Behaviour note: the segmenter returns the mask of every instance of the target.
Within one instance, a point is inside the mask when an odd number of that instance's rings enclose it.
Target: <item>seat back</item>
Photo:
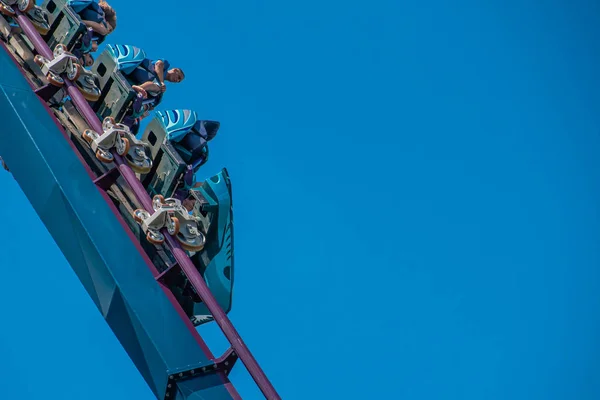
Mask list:
[[[44,0],[41,6],[47,13],[49,25],[53,28],[55,26],[55,22],[59,17],[63,8],[67,7],[67,0]]]
[[[155,115],[146,127],[144,132],[142,136],[142,140],[148,144],[150,151],[152,159],[155,159],[158,155],[162,148],[162,144],[164,143],[166,138],[167,132],[164,125],[159,117]],[[158,114],[159,112],[155,113]]]
[[[153,162],[152,170],[147,174],[141,176],[141,181],[150,195],[160,194],[166,197],[171,197],[175,191],[180,185],[187,167],[186,163],[182,160],[178,152],[167,139],[167,128],[163,122],[162,116],[157,114],[150,122],[147,126],[142,136],[142,140],[148,144]]]
[[[189,132],[194,126],[198,120],[196,112],[190,110],[178,109],[179,110],[160,111],[156,113],[157,118],[161,121],[164,126],[168,140],[177,142]]]
[[[142,177],[142,182],[151,193],[171,196],[175,190],[183,188],[183,175],[187,170],[188,165],[196,169],[206,161],[209,149],[205,146],[208,139],[214,137],[219,127],[219,122],[199,120],[195,111],[179,109],[181,110],[158,111],[148,125],[142,136],[142,140],[148,143],[153,163],[153,169],[146,175]],[[158,184],[164,180],[168,182]],[[177,176],[168,175],[173,173]]]
[[[78,14],[73,11],[67,4],[67,0],[46,0],[42,3],[41,7],[47,11],[50,28],[49,32],[43,37],[51,50],[58,44],[64,44],[70,52],[75,48],[81,38],[88,30],[81,20]]]
[[[96,57],[95,61],[91,69],[98,77],[100,90],[104,91],[109,81],[116,72],[118,72],[118,65],[117,61],[114,57],[109,45],[104,49],[100,55]]]
[[[205,144],[216,135],[220,125],[218,121],[199,120],[197,115],[194,111],[188,110],[170,110],[172,111],[157,112],[157,116],[161,119],[167,132],[167,138],[179,152],[185,162],[195,168],[205,162],[208,156],[208,149]]]
[[[161,150],[158,154],[157,158],[153,160],[153,170],[148,174],[143,176],[142,180],[149,194],[153,196],[157,194],[161,194],[165,197],[173,197],[176,190],[182,186],[182,182],[187,166],[181,159],[178,153],[170,143],[166,142],[161,146]]]
[[[130,74],[136,67],[142,63],[146,57],[145,53],[142,49],[129,45],[108,45],[107,50],[108,52],[116,62],[117,68],[120,71],[125,75]]]
[[[74,11],[78,13],[80,12],[90,5],[95,2],[98,3],[98,1],[96,0],[67,0],[69,4],[69,5]]]
[[[130,109],[137,95],[123,75],[120,70],[120,63],[122,60],[114,49],[120,47],[131,49],[135,49],[136,54],[140,54],[142,51],[132,46],[117,46],[109,45],[104,50],[96,59],[91,69],[98,77],[99,88],[102,94],[99,100],[92,104],[93,109],[101,120],[108,116],[112,116],[119,123]]]

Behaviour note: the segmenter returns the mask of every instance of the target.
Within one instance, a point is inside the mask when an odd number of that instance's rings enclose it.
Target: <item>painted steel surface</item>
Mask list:
[[[17,181],[106,320],[157,398],[164,396],[169,371],[206,365],[211,363],[155,279],[126,229],[92,179],[72,145],[55,123],[47,108],[40,102],[18,68],[4,50],[0,50],[0,111],[3,123],[0,139],[0,152]],[[177,399],[232,399],[220,376],[210,375],[191,379],[184,385],[179,384]]]

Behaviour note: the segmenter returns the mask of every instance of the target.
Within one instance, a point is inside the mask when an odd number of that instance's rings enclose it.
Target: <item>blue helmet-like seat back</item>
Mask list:
[[[167,139],[173,142],[179,142],[193,127],[198,120],[197,115],[195,111],[177,109],[179,110],[160,111],[156,112],[156,116],[160,119],[165,129]]]
[[[169,140],[179,152],[183,161],[195,168],[207,158],[207,142],[214,138],[220,126],[219,122],[213,121],[198,120],[197,114],[193,111],[189,110],[172,110],[174,111],[157,112],[157,115],[161,120],[165,128],[167,141]]]
[[[202,161],[205,162],[208,156],[208,148],[206,145],[216,134],[220,124],[215,121],[206,121],[202,120],[196,122],[192,128],[184,138],[180,142],[180,144],[189,154],[190,159],[186,161],[195,169],[199,167],[198,163]]]
[[[94,3],[98,4],[98,0],[67,0],[67,5],[71,7],[76,13],[78,13],[85,9],[87,7]]]
[[[126,45],[108,45],[107,50],[117,63],[118,68],[123,74],[128,75],[146,59],[146,53],[141,49],[134,46]]]

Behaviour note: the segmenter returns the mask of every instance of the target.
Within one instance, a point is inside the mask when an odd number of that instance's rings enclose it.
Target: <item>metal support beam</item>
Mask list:
[[[46,102],[50,101],[50,100],[60,89],[59,87],[49,84],[47,84],[34,91],[36,92],[34,93]]]
[[[176,262],[174,262],[165,270],[155,277],[155,280],[160,281],[162,281],[165,277],[165,276],[171,272],[175,269],[179,267],[179,264]]]
[[[238,359],[239,358],[231,346],[222,356],[215,360],[215,363],[221,366],[221,368],[226,375],[230,373],[233,367]]]
[[[105,191],[109,189],[116,181],[120,175],[119,170],[113,167],[108,171],[94,180],[94,183],[100,188]]]
[[[229,348],[222,356],[212,362],[213,363],[199,365],[192,368],[188,367],[176,370],[168,371],[169,376],[164,399],[169,400],[176,398],[177,384],[191,378],[213,374],[222,373],[228,376],[238,358],[233,349]]]

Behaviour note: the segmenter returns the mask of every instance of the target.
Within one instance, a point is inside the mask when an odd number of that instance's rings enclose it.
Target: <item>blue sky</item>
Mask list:
[[[227,165],[233,179],[236,226],[236,282],[232,320],[284,399],[597,399],[599,395],[600,273],[598,183],[600,179],[599,146],[598,33],[600,6],[590,1],[410,1],[198,2],[180,9],[150,0],[143,6],[155,16],[147,18],[132,2],[114,1],[120,24],[108,42],[138,45],[152,57],[164,57],[187,72],[185,82],[168,87],[163,108],[192,108],[208,119],[220,120],[223,127],[211,146],[211,159],[204,169],[206,177]],[[149,399],[153,398],[9,173],[0,173],[5,202],[17,204],[0,208],[2,255],[4,285],[0,297],[4,312],[0,340],[0,392],[23,399]],[[231,378],[246,399],[261,398],[240,363]],[[216,354],[227,346],[214,326],[201,329]]]

